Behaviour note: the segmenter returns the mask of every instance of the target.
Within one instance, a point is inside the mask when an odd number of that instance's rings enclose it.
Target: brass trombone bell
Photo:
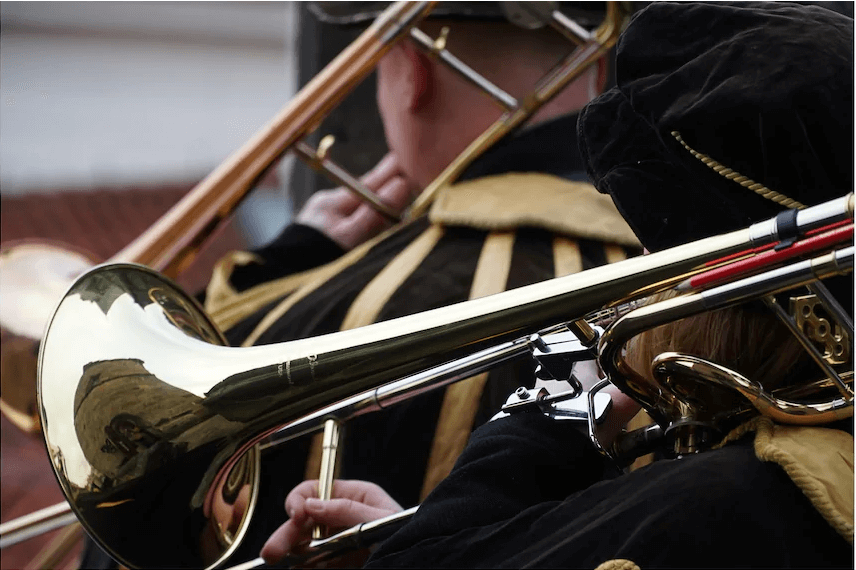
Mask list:
[[[205,241],[236,208],[275,161],[292,147],[299,156],[312,156],[310,163],[328,173],[333,180],[363,194],[370,205],[388,217],[398,217],[395,213],[363,187],[359,182],[328,159],[319,161],[304,140],[356,85],[371,73],[383,55],[432,9],[434,2],[396,2],[381,14],[372,25],[304,87],[285,107],[141,235],[108,260],[113,263],[126,262],[143,264],[174,278],[192,263]],[[0,325],[36,342],[40,340],[52,308],[74,279],[94,263],[89,259],[49,244],[40,244],[40,251],[33,252],[34,246],[25,244],[2,252],[3,277],[0,281]],[[24,377],[14,380],[24,385],[17,389],[22,395],[10,401],[2,400],[2,407],[19,426],[30,431],[37,430],[36,419],[28,417],[34,400],[34,378]]]
[[[334,163],[322,147],[315,151],[304,141],[355,85],[367,76],[390,47],[408,34],[415,44],[437,58],[500,105],[505,113],[488,131],[465,150],[432,186],[435,190],[454,179],[472,160],[521,123],[611,48],[626,23],[629,12],[619,3],[608,3],[605,21],[593,32],[587,32],[556,10],[540,13],[538,25],[549,25],[579,46],[536,85],[532,94],[518,100],[501,90],[447,51],[442,41],[432,40],[415,27],[433,8],[435,2],[396,2],[248,141],[199,184],[139,238],[112,257],[108,263],[141,263],[173,278],[188,266],[211,231],[233,210],[275,160],[290,149],[336,182],[364,195],[371,206],[390,219],[398,216]],[[105,450],[86,450],[97,455],[126,454],[116,464],[92,471],[92,481],[68,476],[90,472],[79,455],[81,449],[59,447],[51,451],[55,469],[69,479],[64,486],[76,506],[78,494],[85,498],[79,504],[96,510],[88,529],[106,525],[104,513],[135,509],[140,500],[125,500],[123,482],[133,479],[134,466],[145,464],[149,470],[156,462],[151,456],[167,461],[161,454],[181,454],[180,448],[163,445],[140,456],[149,443],[184,426],[181,422],[142,427],[138,413],[129,413],[104,426]],[[220,465],[231,484],[224,491],[229,498],[205,503],[202,514],[194,523],[205,527],[205,552],[191,559],[173,559],[168,564],[205,565],[201,562],[225,558],[239,539],[253,505],[258,453],[229,465]],[[174,294],[175,307],[162,309],[167,320],[175,320],[179,329],[208,340],[220,342],[211,324],[185,294]],[[123,373],[111,368],[116,364],[128,374],[128,382],[149,377],[130,356],[123,364],[90,362],[87,372],[91,377]],[[148,566],[150,553],[141,548],[124,556],[138,565]],[[100,417],[85,397],[76,403],[88,418]],[[47,316],[31,325],[31,337],[40,339]],[[431,201],[431,188],[409,215],[416,215]],[[164,524],[150,521],[149,527],[133,527],[145,534]],[[114,553],[125,548],[121,540],[115,548],[104,546]],[[68,276],[64,287],[71,286],[74,276]],[[170,494],[165,490],[156,500],[164,499]],[[78,275],[86,269],[86,262],[77,269]],[[141,388],[143,399],[152,395]],[[101,384],[96,391],[110,390]],[[57,444],[55,432],[49,439]],[[105,494],[123,498],[106,499]],[[56,392],[68,395],[68,389]]]
[[[466,360],[498,350],[505,355],[528,349],[529,335],[561,322],[576,320],[654,283],[673,280],[707,262],[779,239],[774,219],[745,229],[637,258],[459,304],[348,331],[268,346],[237,348],[222,346],[222,336],[192,298],[154,270],[126,263],[96,267],[77,280],[55,310],[41,348],[38,389],[45,440],[54,470],[71,507],[93,538],[118,561],[132,567],[214,567],[232,554],[246,531],[257,497],[259,466],[258,442],[277,431],[293,437],[319,429],[327,418],[356,415],[406,399],[405,392],[431,389],[431,379],[420,374],[464,360],[478,372],[495,358]],[[853,195],[798,212],[797,225],[804,230],[851,218]],[[838,254],[840,268],[825,267],[825,274],[852,269],[852,247]],[[471,375],[453,369],[439,379],[445,383]]]
[[[368,76],[385,53],[401,38],[409,36],[416,46],[435,57],[498,104],[504,111],[503,115],[457,157],[419,196],[406,215],[411,218],[423,214],[441,188],[454,181],[469,164],[496,142],[523,123],[612,47],[629,19],[630,9],[624,2],[607,2],[605,19],[595,31],[589,33],[549,3],[534,11],[523,3],[517,12],[528,13],[526,20],[535,19],[537,26],[549,25],[577,47],[542,78],[528,95],[518,100],[489,81],[445,49],[443,37],[433,40],[415,26],[434,9],[436,2],[394,2],[361,35],[314,78],[274,117],[138,238],[111,257],[109,263],[141,263],[174,278],[190,265],[204,242],[217,226],[234,211],[256,182],[286,152],[291,150],[314,169],[325,173],[330,180],[351,190],[387,219],[397,222],[401,217],[353,176],[338,165],[328,156],[326,143],[314,149],[305,141],[331,111],[361,81]],[[2,401],[3,409],[11,412],[21,426],[36,426],[35,418],[26,417],[34,401],[30,383],[22,388],[24,403],[13,407]],[[48,308],[25,315],[24,322],[30,339],[39,339],[44,329]],[[0,326],[7,327],[5,315],[10,306],[5,293],[0,298]],[[43,296],[42,305],[53,307],[58,293],[55,286]],[[65,277],[58,289],[63,290],[72,283],[73,277]],[[37,274],[32,267],[27,273]]]

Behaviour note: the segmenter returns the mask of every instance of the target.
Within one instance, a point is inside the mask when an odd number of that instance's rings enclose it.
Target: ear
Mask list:
[[[428,56],[409,42],[404,42],[402,46],[407,64],[407,84],[405,88],[405,102],[410,111],[419,111],[429,104],[433,96],[433,88],[437,64]]]

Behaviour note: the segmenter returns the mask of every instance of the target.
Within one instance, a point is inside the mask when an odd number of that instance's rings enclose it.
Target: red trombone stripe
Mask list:
[[[812,236],[796,242],[788,248],[777,251],[767,251],[776,244],[741,252],[735,256],[752,256],[718,268],[713,269],[689,278],[677,286],[678,290],[683,291],[704,287],[742,273],[751,271],[828,247],[845,240],[849,237],[852,241],[854,230],[853,222],[845,221],[808,233]],[[714,263],[721,263],[730,258],[723,258]],[[761,252],[752,255],[756,250]],[[839,227],[846,223],[847,227]]]

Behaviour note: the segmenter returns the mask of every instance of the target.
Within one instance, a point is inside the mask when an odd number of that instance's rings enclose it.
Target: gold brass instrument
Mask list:
[[[328,419],[343,421],[469,376],[530,351],[545,336],[600,309],[633,298],[656,283],[669,288],[708,263],[779,240],[775,218],[744,229],[637,258],[467,302],[348,331],[268,346],[241,348],[224,347],[220,334],[197,304],[167,278],[146,267],[127,264],[97,266],[76,281],[54,312],[40,352],[39,394],[45,439],[57,477],[74,511],[92,537],[116,559],[131,567],[217,566],[239,545],[256,503],[260,451],[257,444],[270,436],[285,440],[320,429]],[[807,259],[714,287],[700,302],[697,294],[641,309],[645,326],[690,315],[707,302],[707,309],[734,304],[853,271],[852,233]],[[843,390],[828,404],[805,404],[768,395],[760,387],[712,365],[668,356],[665,374],[675,374],[674,366],[695,367],[692,378],[741,393],[762,413],[823,423],[853,414],[852,373],[842,377]],[[619,377],[611,364],[627,336],[608,328],[600,342],[601,362],[610,374],[608,379],[639,399],[661,426],[690,422],[708,412],[701,405],[697,414],[678,397],[666,397],[668,383],[655,390],[640,389]],[[795,221],[801,233],[853,218],[854,195],[799,211]],[[612,325],[635,321],[633,311]],[[726,417],[746,410],[715,410]]]
[[[307,85],[273,118],[141,236],[111,258],[110,262],[124,261],[145,264],[174,278],[190,265],[206,239],[234,210],[272,164],[290,148],[305,160],[318,161],[322,153],[311,150],[303,140],[356,85],[368,76],[385,53],[431,10],[432,2],[399,2],[391,6],[356,40]],[[74,279],[94,263],[89,257],[52,245],[26,244],[0,251],[0,290],[0,326],[31,341],[33,348],[40,339],[55,304]],[[0,410],[19,428],[32,434],[40,430],[34,377],[11,378],[4,376],[4,399],[0,399]],[[0,549],[67,523],[68,507],[57,506],[42,516],[29,516],[0,524]],[[344,173],[328,160],[318,166],[338,183],[366,196],[368,203],[389,218],[390,209],[364,190],[358,180]]]
[[[40,352],[39,401],[45,439],[55,471],[72,510],[96,541],[118,560],[132,567],[217,566],[229,558],[245,533],[255,505],[262,447],[320,429],[329,420],[343,421],[475,374],[506,360],[528,354],[539,339],[567,326],[584,333],[583,323],[593,312],[678,283],[708,262],[777,240],[776,224],[772,222],[572,276],[449,307],[346,332],[270,346],[238,349],[224,346],[221,335],[193,299],[156,271],[124,262],[94,268],[74,282],[53,315]],[[825,404],[802,404],[797,394],[769,395],[752,382],[688,357],[667,355],[656,365],[666,379],[695,375],[695,382],[717,382],[746,396],[762,412],[825,421],[852,414],[852,373],[828,379],[809,395],[833,389],[840,393]],[[654,305],[645,319],[617,321],[600,342],[601,360],[612,381],[637,396],[662,427],[683,421],[688,426],[693,412],[684,402],[622,380],[621,346],[640,326],[651,326],[661,317]],[[755,276],[747,288],[720,298],[722,303],[740,302],[750,295],[768,295],[780,289],[852,271],[852,245],[820,256],[786,277]],[[855,199],[851,196],[799,212],[796,224],[804,231],[852,219]],[[565,61],[572,69],[562,82],[579,74],[578,64],[595,60],[604,34],[613,41],[621,27],[612,20],[589,38],[582,39],[582,50]],[[522,121],[517,110],[508,113],[504,122],[444,174],[451,178],[492,139]],[[693,306],[665,309],[668,318],[680,318],[699,308]],[[266,158],[235,159],[243,167],[264,169]],[[193,246],[174,245],[167,239],[151,247],[192,252]],[[675,438],[682,449],[690,449],[695,432]],[[240,186],[253,178],[235,173],[225,177]],[[285,134],[269,134],[265,144],[288,139]],[[554,78],[546,82],[545,98],[560,80]],[[598,431],[588,413],[594,441]],[[213,208],[215,219],[224,213],[225,209]],[[692,367],[691,374],[675,371]],[[361,61],[362,53],[348,52]]]
[[[390,7],[356,40],[311,81],[273,118],[139,237],[111,257],[107,262],[130,262],[143,264],[174,278],[190,265],[209,236],[235,209],[269,168],[290,148],[311,164],[317,163],[319,154],[302,141],[352,89],[372,72],[377,63],[389,49],[430,11],[432,2],[400,2]],[[39,339],[55,304],[61,294],[84,269],[92,265],[92,260],[78,254],[43,245],[36,250],[31,244],[5,250],[1,254],[3,299],[0,303],[1,326],[27,338]],[[318,167],[329,174],[337,184],[345,185],[365,198],[369,204],[387,217],[396,215],[352,177],[326,159]],[[25,402],[3,402],[10,418],[23,430],[38,430],[37,417],[28,418],[32,406]],[[13,277],[19,274],[28,281],[23,289]],[[18,309],[22,304],[28,308],[22,315]]]
[[[326,136],[316,150],[303,141],[351,90],[370,73],[389,48],[403,37],[409,36],[416,45],[441,61],[489,97],[506,112],[480,136],[425,189],[406,214],[411,218],[423,214],[441,187],[453,181],[475,159],[504,136],[522,124],[612,47],[629,18],[629,7],[621,2],[608,2],[604,22],[590,33],[554,8],[528,16],[554,29],[578,46],[542,78],[527,96],[519,100],[494,85],[445,49],[445,37],[433,40],[415,26],[432,10],[435,2],[397,2],[384,11],[370,27],[308,84],[272,119],[138,238],[109,259],[107,263],[128,262],[143,264],[174,278],[190,265],[206,240],[232,212],[277,159],[290,150],[313,168],[325,173],[335,184],[348,187],[388,220],[401,218],[355,178],[326,156],[331,139]],[[38,288],[41,299],[22,319],[14,314],[14,307],[0,299],[0,327],[27,331],[27,338],[38,339],[58,298],[57,285],[46,289],[41,278],[30,283],[26,295],[33,296]],[[28,387],[24,387],[25,395],[13,402],[0,402],[16,425],[29,431],[37,431],[37,417],[27,417],[35,409]],[[78,261],[70,251],[61,265],[47,273],[37,273],[67,287],[83,268],[92,264],[91,260]],[[25,274],[33,275],[45,261],[45,255],[29,255]],[[11,283],[2,297],[16,299],[23,293]],[[25,252],[0,252],[0,264],[13,254],[19,257]],[[63,269],[72,262],[76,264],[71,272]],[[13,322],[5,322],[8,313]]]
[[[596,30],[590,33],[552,7],[537,14],[537,25],[550,26],[578,46],[538,83],[530,94],[518,100],[495,86],[446,50],[444,35],[434,41],[415,27],[433,8],[434,2],[398,2],[389,7],[365,32],[314,79],[275,117],[141,236],[110,259],[108,263],[132,263],[145,265],[172,279],[190,264],[204,240],[231,212],[276,159],[290,148],[311,166],[328,174],[331,179],[361,195],[380,213],[389,218],[397,215],[363,188],[357,179],[345,172],[329,158],[324,142],[315,150],[302,141],[356,84],[367,76],[390,47],[402,37],[409,36],[416,45],[447,65],[487,95],[506,112],[430,185],[408,213],[411,217],[422,213],[438,189],[458,176],[466,166],[500,138],[521,124],[610,49],[627,22],[630,9],[621,2],[607,2],[606,18]],[[62,523],[56,521],[42,522],[41,517],[29,517],[27,521],[11,521],[0,526],[0,548],[13,544],[24,536],[31,536]],[[226,556],[237,536],[227,523],[216,535],[214,551]],[[133,420],[112,427],[115,433],[131,431],[133,442],[150,437],[134,427]],[[69,286],[89,263],[85,261],[62,277]],[[257,459],[248,456],[241,464],[250,479],[256,471]],[[209,323],[201,327],[208,341],[223,341]],[[51,509],[53,516],[68,517],[69,506]],[[55,293],[43,297],[41,305],[53,306]],[[49,314],[29,328],[40,332]],[[36,426],[42,417],[28,423]],[[125,442],[128,450],[134,446]]]

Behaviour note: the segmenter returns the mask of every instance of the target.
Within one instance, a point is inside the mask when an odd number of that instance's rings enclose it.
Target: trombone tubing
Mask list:
[[[68,502],[61,502],[28,514],[4,523],[0,527],[0,550],[63,526],[78,522]]]
[[[317,412],[292,423],[277,432],[267,445],[275,445],[307,432],[325,418],[349,419],[367,412],[375,411],[477,373],[510,358],[528,353],[535,339],[522,338],[517,340],[376,389]],[[748,277],[708,292],[692,295],[683,299],[695,298],[697,302],[689,304],[689,313],[717,308],[747,300],[748,296],[766,295],[817,279],[853,270],[853,246],[819,258],[831,257],[834,261],[818,263],[817,259],[798,262],[760,275]],[[313,540],[304,554],[286,558],[290,564],[304,564],[369,545],[369,540],[385,538],[413,515],[417,506],[387,518],[353,527],[323,540]],[[812,423],[822,417],[837,419],[846,415],[846,403],[842,401],[820,408],[793,405],[757,392],[750,382],[720,367],[714,367],[719,375],[715,378],[727,387],[738,390],[753,401],[763,411],[776,412],[777,419],[797,423]],[[668,311],[663,313],[654,305],[639,309],[639,314],[666,314],[656,324],[684,316],[688,305],[682,302],[680,317]],[[650,426],[633,435],[632,441],[643,440],[647,442],[662,435],[662,427]],[[611,382],[604,379],[588,394],[590,409],[594,409],[593,398],[597,392]],[[604,452],[597,438],[592,415],[588,420],[591,440]],[[652,325],[643,317],[643,325],[635,327],[624,338]],[[375,526],[385,532],[376,536],[365,532]],[[704,365],[711,369],[710,364],[693,359],[697,366]],[[252,568],[261,563],[257,562],[245,567]],[[622,341],[614,346],[624,346]]]
[[[627,376],[631,371],[624,363],[622,349],[629,340],[644,331],[686,317],[735,305],[750,299],[774,294],[836,275],[852,272],[854,251],[853,245],[820,256],[727,283],[706,291],[677,297],[640,308],[616,321],[601,338],[598,350],[600,365],[612,383],[626,393],[636,393],[636,399],[642,403],[655,421],[666,424],[666,419],[659,407],[661,393],[653,388],[647,395],[629,389]],[[853,397],[852,391],[821,358],[821,367],[841,389],[851,404]],[[812,347],[801,331],[789,326],[791,331],[809,351]],[[646,386],[646,382],[636,381],[635,385]],[[840,418],[830,415],[825,422]],[[776,417],[781,422],[786,416]]]
[[[408,217],[417,217],[425,213],[440,189],[454,180],[479,156],[508,133],[522,124],[560,91],[604,55],[616,43],[621,32],[629,20],[629,13],[617,2],[608,2],[606,18],[584,43],[578,46],[545,76],[538,81],[533,91],[505,113],[477,138],[433,181],[428,185],[412,204],[408,213]],[[496,95],[487,90],[488,94],[496,100]],[[463,74],[472,82],[476,79]],[[561,21],[554,24],[561,25]]]
[[[146,265],[171,277],[175,276],[190,263],[201,243],[215,225],[226,217],[252,188],[253,184],[282,153],[316,127],[323,119],[355,86],[372,72],[379,61],[406,30],[415,25],[430,12],[436,2],[397,2],[388,8],[377,20],[310,82],[272,119],[183,198],[142,235],[111,258],[110,262],[133,262]]]
[[[556,323],[581,318],[620,298],[628,297],[652,283],[671,279],[712,260],[780,239],[775,218],[738,230],[659,252],[490,296],[353,330],[272,345],[246,348],[219,347],[171,328],[163,331],[144,319],[136,329],[128,317],[143,318],[153,302],[179,305],[193,301],[151,269],[123,264],[102,266],[81,277],[57,308],[41,347],[39,397],[47,447],[55,450],[54,467],[63,489],[88,531],[117,558],[133,565],[153,566],[158,553],[127,542],[137,532],[157,532],[143,519],[135,518],[133,498],[168,479],[173,487],[177,479],[194,488],[192,500],[165,505],[146,503],[138,508],[168,512],[177,525],[197,515],[202,500],[243,454],[273,432],[339,400],[403,377],[513,339],[519,339]],[[126,362],[165,358],[157,386],[168,385],[200,395],[196,399],[182,400],[182,418],[202,417],[180,430],[189,430],[212,418],[211,439],[200,439],[181,453],[194,461],[174,461],[171,466],[148,465],[146,456],[140,455],[139,469],[163,469],[154,481],[141,471],[114,492],[88,488],[84,504],[71,491],[89,484],[81,478],[68,479],[61,463],[86,459],[72,446],[55,447],[57,433],[66,433],[67,426],[88,430],[84,435],[103,434],[98,422],[78,425],[75,412],[43,397],[72,381],[80,390],[89,379],[79,373],[89,363],[98,364],[106,357]],[[99,331],[87,329],[91,334],[117,339],[116,345],[100,346],[101,355],[80,354],[81,361],[72,359],[90,339],[67,336],[68,331],[79,330],[82,304],[112,303],[120,297],[129,296],[134,312],[105,310],[104,317],[87,322],[86,326],[104,326]],[[853,194],[799,212],[795,223],[801,232],[853,217]],[[143,422],[157,425],[169,410],[148,410]],[[182,347],[185,370],[168,364],[178,349]],[[135,376],[123,373],[108,381],[134,386]],[[204,319],[204,313],[188,313],[190,305],[175,314]],[[137,331],[137,342],[129,344],[127,335]],[[228,556],[242,536],[235,536],[235,543],[221,556]],[[166,320],[161,313],[156,322],[169,328]],[[162,302],[150,297],[155,290]]]
[[[337,184],[344,186],[355,193],[377,212],[393,223],[401,222],[401,217],[391,208],[386,204],[371,190],[357,178],[352,175],[339,165],[327,157],[319,157],[317,152],[312,149],[309,145],[302,141],[298,141],[294,147],[294,152],[312,168],[323,173]]]
[[[296,437],[314,432],[328,421],[344,422],[363,414],[381,410],[390,406],[490,369],[507,360],[519,357],[529,353],[531,340],[527,337],[499,345],[365,392],[328,406],[288,424],[279,429],[259,446],[262,451],[286,442]],[[64,501],[0,525],[0,548],[5,548],[54,529],[77,521],[68,502]]]
[[[308,396],[300,389],[292,397],[282,394],[279,402],[289,410],[267,413],[254,422],[263,432],[245,444],[245,449],[306,413],[293,415],[299,403],[319,409],[360,392],[438,365],[438,354],[446,361],[533,333],[558,322],[576,319],[619,298],[630,296],[645,285],[670,279],[713,259],[779,239],[775,219],[771,219],[746,229],[704,239],[650,255],[596,268],[585,272],[442,308],[349,331],[275,345],[239,349],[223,348],[218,350],[239,353],[242,358],[271,364],[256,367],[242,374],[239,383],[225,380],[212,387],[206,397],[210,404],[256,398],[270,388],[287,388],[285,376],[271,375],[271,369],[285,368],[290,382],[296,386],[307,383],[330,388]],[[852,217],[853,195],[801,211],[796,225],[803,231]],[[274,415],[283,420],[266,427],[262,424],[272,421]]]

